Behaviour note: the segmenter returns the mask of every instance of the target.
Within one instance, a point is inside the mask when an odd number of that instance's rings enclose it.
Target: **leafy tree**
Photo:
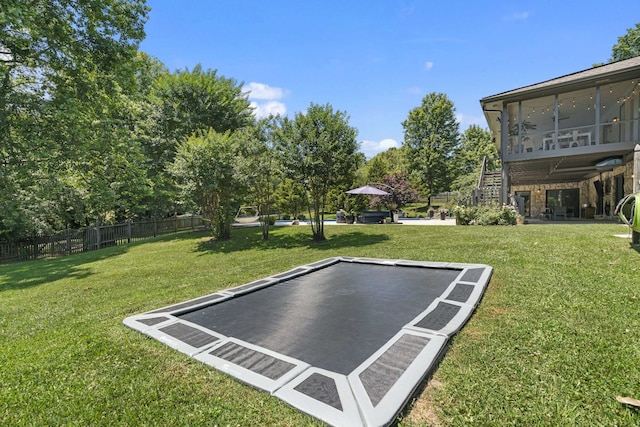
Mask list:
[[[425,187],[429,198],[433,195],[448,189],[452,181],[454,165],[451,161],[459,143],[459,125],[455,118],[455,109],[452,103],[445,94],[437,93],[429,93],[422,101],[421,106],[415,108],[410,111],[407,119],[402,123],[404,130],[404,146],[407,151],[410,169],[414,171],[420,183]]]
[[[311,224],[314,241],[325,241],[324,228],[324,212],[329,191],[332,187],[351,183],[361,158],[357,151],[359,145],[356,140],[357,130],[348,124],[348,117],[345,112],[335,111],[330,104],[323,105],[311,104],[306,113],[297,113],[294,120],[286,118],[282,120],[278,143],[278,147],[282,155],[284,169],[289,178],[300,183],[307,193],[311,202],[309,215],[312,219]]]
[[[246,95],[242,91],[242,84],[237,83],[234,79],[218,76],[217,70],[203,70],[201,65],[197,65],[193,70],[180,70],[173,73],[159,73],[153,87],[152,96],[157,98],[159,106],[159,124],[162,137],[161,145],[156,148],[157,161],[167,163],[173,162],[176,144],[197,131],[206,131],[210,128],[219,133],[240,129],[252,123],[253,119],[251,106]]]
[[[168,165],[173,159],[173,150],[170,156],[166,155],[166,147],[165,138],[162,131],[161,108],[161,101],[155,94],[155,83],[163,76],[170,73],[161,61],[140,51],[135,60],[136,70],[136,90],[131,98],[129,112],[132,121],[131,132],[131,139],[138,144],[142,153],[144,162],[142,166],[146,171],[147,178],[151,189],[139,203],[140,216],[163,216],[170,212],[177,213],[178,209],[176,204],[177,190],[172,176],[166,170]]]
[[[379,153],[372,158],[366,165],[367,173],[367,182],[382,182],[385,176],[389,173],[390,167],[389,163],[383,155]]]
[[[219,133],[241,129],[253,122],[252,112],[249,101],[242,91],[242,86],[233,79],[218,75],[216,70],[204,70],[200,64],[191,70],[185,69],[170,73],[153,58],[140,58],[142,70],[137,77],[143,93],[148,93],[141,112],[143,113],[139,135],[147,160],[149,173],[154,186],[153,197],[149,202],[152,212],[160,213],[168,209],[179,210],[174,204],[176,196],[175,183],[165,173],[165,168],[173,162],[177,146],[186,138],[197,132],[207,132],[210,128]]]
[[[640,56],[640,22],[633,28],[628,28],[626,34],[618,38],[618,42],[612,48],[612,55],[609,62],[613,62],[638,56]]]
[[[383,181],[386,175],[394,173],[408,173],[406,147],[397,148],[393,147],[385,151],[377,154],[367,162],[361,169],[362,174],[366,177],[366,182],[379,182]]]
[[[461,138],[461,143],[455,153],[456,159],[459,169],[460,174],[464,175],[474,171],[481,165],[483,157],[493,158],[497,158],[498,154],[496,146],[493,142],[493,138],[489,130],[480,127],[475,124],[466,129]]]
[[[461,143],[455,153],[458,170],[457,176],[452,184],[452,190],[460,192],[465,195],[470,194],[477,185],[483,159],[485,156],[490,159],[497,158],[498,154],[497,150],[490,132],[476,125],[472,125],[462,134]]]
[[[260,219],[263,239],[267,241],[269,234],[269,216],[272,211],[275,189],[279,183],[281,172],[278,160],[275,154],[273,137],[274,131],[277,127],[276,118],[270,117],[259,120],[255,126],[247,128],[239,133],[239,137],[242,142],[238,159],[238,177],[244,184],[248,198],[258,206],[258,212],[262,215]]]
[[[102,191],[113,192],[112,181],[102,186],[87,178],[91,175],[106,175],[98,168],[121,162],[104,159],[118,150],[108,147],[114,139],[124,140],[114,136],[113,131],[125,125],[126,95],[133,90],[133,62],[139,42],[143,39],[147,8],[142,0],[108,0],[97,2],[90,0],[45,0],[30,2],[8,0],[3,3],[0,15],[0,174],[0,235],[23,235],[86,219],[86,195],[83,189],[90,188],[95,200],[125,200],[119,195],[112,199],[95,194]],[[124,152],[135,152],[135,147],[128,147]],[[114,169],[111,178],[119,176]]]
[[[291,179],[285,178],[276,189],[274,198],[279,209],[283,212],[291,215],[293,219],[297,219],[304,209],[308,208],[308,202],[305,190],[303,186],[297,182]]]
[[[231,237],[231,227],[238,202],[237,197],[241,190],[241,184],[236,175],[236,162],[239,147],[238,136],[232,132],[218,133],[212,129],[206,132],[200,131],[185,140],[178,146],[175,158],[170,170],[177,178],[183,192],[183,197],[187,202],[190,198],[201,208],[203,216],[211,221],[212,229],[214,236],[219,239],[227,239]]]
[[[385,176],[381,182],[383,185],[381,189],[389,193],[388,195],[378,196],[371,197],[370,206],[387,205],[391,210],[399,209],[410,203],[418,201],[418,191],[412,187],[412,185],[406,173],[394,173]]]

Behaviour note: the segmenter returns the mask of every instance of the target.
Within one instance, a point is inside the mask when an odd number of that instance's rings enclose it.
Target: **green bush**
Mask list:
[[[462,205],[454,207],[453,211],[456,221],[458,225],[470,225],[476,218],[478,208],[474,206],[465,206]]]
[[[268,215],[270,216],[266,216],[267,221],[270,226],[276,225],[275,224],[276,220],[276,216],[274,215]],[[264,215],[263,217],[259,220],[264,221],[265,217]]]
[[[509,205],[495,206],[497,205],[488,205],[484,206],[458,206],[453,209],[453,212],[459,225],[516,225],[518,215],[515,208]]]

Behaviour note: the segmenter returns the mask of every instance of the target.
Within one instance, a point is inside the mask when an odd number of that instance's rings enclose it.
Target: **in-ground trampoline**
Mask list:
[[[268,392],[310,415],[336,426],[383,425],[391,423],[436,363],[448,339],[460,329],[475,309],[489,281],[493,269],[485,265],[337,257],[298,267],[280,274],[182,303],[126,318],[124,324],[246,383]]]

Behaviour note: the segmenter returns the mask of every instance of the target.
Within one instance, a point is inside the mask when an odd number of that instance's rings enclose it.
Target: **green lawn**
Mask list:
[[[403,415],[401,425],[410,426],[439,422],[445,425],[640,425],[640,412],[616,402],[616,395],[640,398],[640,254],[629,246],[629,240],[612,236],[628,231],[620,225],[568,223],[509,227],[361,226],[327,226],[327,243],[312,243],[308,227],[274,228],[269,241],[263,243],[259,229],[234,230],[233,241],[210,243],[202,234],[186,233],[61,259],[0,266],[0,425],[233,425],[317,425],[321,424],[280,401],[213,370],[160,343],[122,326],[122,321],[127,316],[238,285],[331,256],[357,256],[489,264],[494,268],[493,278],[477,311],[453,341],[432,380]]]

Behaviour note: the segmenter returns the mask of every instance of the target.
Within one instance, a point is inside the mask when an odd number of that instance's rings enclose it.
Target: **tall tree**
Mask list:
[[[298,219],[299,215],[308,207],[308,203],[305,190],[300,183],[288,178],[284,178],[276,190],[274,197],[277,205],[281,212],[291,215],[292,219]]]
[[[633,28],[629,28],[626,33],[626,34],[618,38],[618,42],[612,48],[612,55],[609,62],[613,62],[638,56],[640,56],[640,22]]]
[[[470,194],[477,184],[482,163],[484,157],[491,159],[498,158],[498,153],[490,132],[476,125],[473,125],[466,129],[461,138],[461,143],[455,153],[455,160],[457,167],[457,175],[454,179],[451,189],[465,194]]]
[[[144,147],[154,184],[154,201],[156,205],[156,211],[166,208],[175,202],[175,185],[164,172],[165,168],[174,161],[177,147],[183,140],[196,132],[207,132],[210,128],[219,133],[241,129],[253,122],[252,110],[246,95],[242,91],[242,84],[218,74],[216,70],[204,70],[201,65],[196,65],[192,70],[186,69],[171,73],[167,72],[151,61],[146,61],[153,76],[150,85],[147,107],[148,112],[147,127],[148,131],[144,140]]]
[[[246,198],[257,205],[258,211],[261,215],[260,220],[263,239],[267,240],[269,236],[269,216],[272,210],[275,190],[279,184],[281,176],[281,170],[274,146],[274,133],[277,128],[277,120],[274,116],[258,120],[255,126],[249,127],[239,132],[240,146],[240,155],[237,160],[238,164],[238,178],[244,185],[246,192]]]
[[[231,237],[231,226],[241,190],[241,183],[237,178],[236,173],[239,143],[237,134],[229,132],[218,133],[211,129],[206,132],[200,130],[184,140],[178,147],[174,161],[169,170],[176,176],[183,191],[184,201],[192,200],[201,208],[203,216],[211,221],[212,229],[214,236],[219,239],[227,239]]]
[[[70,203],[62,211],[76,210],[73,216],[77,218],[85,200],[84,190],[72,188],[78,183],[94,192],[102,191],[106,187],[92,183],[83,184],[90,172],[99,173],[91,167],[115,152],[107,148],[107,143],[114,139],[111,131],[124,125],[124,100],[132,88],[133,72],[132,62],[144,33],[143,27],[148,11],[143,0],[107,0],[98,2],[91,0],[55,0],[27,1],[5,0],[0,15],[0,191],[0,234],[11,235],[38,232],[40,225],[50,225],[65,219],[51,217],[56,209],[48,208],[55,203]],[[110,159],[95,168],[115,164]],[[15,214],[25,217],[16,221]]]
[[[458,168],[461,175],[470,173],[477,169],[485,156],[489,158],[497,158],[498,154],[496,145],[493,143],[493,139],[490,131],[479,126],[475,125],[471,125],[462,133],[461,142],[455,153]]]
[[[144,162],[143,166],[150,184],[150,190],[140,202],[140,215],[156,217],[165,215],[169,212],[176,212],[177,190],[172,176],[166,170],[169,163],[173,160],[173,156],[165,156],[165,138],[162,131],[161,101],[155,94],[155,83],[169,72],[161,61],[140,51],[136,58],[136,90],[130,102],[130,114],[132,118],[131,139],[139,145],[142,152]]]
[[[160,111],[159,123],[164,145],[157,148],[157,154],[164,161],[170,163],[173,159],[176,145],[185,138],[197,131],[206,131],[210,128],[219,133],[241,129],[253,122],[251,106],[246,94],[242,93],[242,83],[238,83],[233,79],[218,75],[216,70],[203,70],[202,66],[198,64],[192,69],[179,70],[174,73],[160,73],[155,82],[152,95],[158,99]]]
[[[459,143],[459,125],[455,118],[455,109],[453,104],[444,93],[430,93],[423,98],[421,106],[413,109],[409,112],[408,117],[402,124],[404,129],[404,141],[403,146],[407,149],[410,167],[426,190],[429,198],[433,195],[448,189],[452,181],[454,165],[451,161]]]
[[[364,168],[366,168],[366,172],[367,182],[381,182],[385,179],[383,178],[390,173],[390,167],[389,163],[382,153],[379,153],[369,160]]]
[[[300,183],[308,194],[311,202],[309,215],[312,219],[311,224],[314,241],[325,241],[324,228],[324,212],[330,187],[352,182],[361,157],[358,153],[359,145],[356,140],[357,130],[349,125],[346,113],[334,110],[330,103],[323,106],[312,103],[305,114],[297,113],[294,120],[283,118],[277,146],[282,154],[284,170],[291,179]]]

